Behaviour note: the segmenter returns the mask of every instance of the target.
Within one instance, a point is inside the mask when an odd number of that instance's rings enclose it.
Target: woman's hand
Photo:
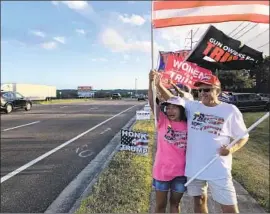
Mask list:
[[[156,76],[157,72],[154,70],[150,70],[149,77],[149,81],[152,82],[153,82]]]

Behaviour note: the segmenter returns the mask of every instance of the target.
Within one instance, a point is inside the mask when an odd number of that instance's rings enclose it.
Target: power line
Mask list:
[[[242,34],[235,39],[239,39],[241,37],[254,28],[259,24],[257,23],[254,25],[249,29]]]
[[[235,36],[240,32],[250,25],[252,23],[248,23],[247,25],[242,28],[236,33],[233,35],[231,36],[234,37]]]
[[[258,49],[263,47],[268,44],[269,44],[269,40],[267,43],[256,48]]]
[[[246,44],[253,40],[253,39],[258,37],[264,33],[269,30],[269,28],[265,30],[254,37],[250,39],[246,42],[245,41]]]
[[[243,24],[245,23],[243,22],[239,24],[235,29],[231,31],[228,35],[229,36],[238,28]]]

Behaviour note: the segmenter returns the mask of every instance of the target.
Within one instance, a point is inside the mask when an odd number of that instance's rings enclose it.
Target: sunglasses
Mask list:
[[[202,88],[197,90],[201,93],[202,91],[205,92],[209,92],[213,89],[211,88]]]

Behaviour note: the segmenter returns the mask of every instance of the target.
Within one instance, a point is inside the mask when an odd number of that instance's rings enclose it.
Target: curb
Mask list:
[[[115,154],[118,150],[119,145],[121,136],[121,130],[120,130],[100,153],[98,153],[96,157],[78,174],[74,180],[69,183],[69,184],[60,194],[47,209],[44,213],[74,213],[78,209],[80,205],[82,200],[90,194],[94,185],[97,181],[104,168],[106,168]],[[130,119],[130,120],[122,129],[128,129],[132,128],[135,123],[136,119],[136,115]]]

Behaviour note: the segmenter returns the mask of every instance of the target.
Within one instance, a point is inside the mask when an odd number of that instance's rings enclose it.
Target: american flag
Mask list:
[[[247,21],[259,23],[269,23],[269,1],[202,1],[198,0],[192,1],[172,1],[165,0],[161,1],[153,1],[152,14],[153,14],[152,18],[153,28],[161,28],[175,26],[179,26],[196,24],[215,23],[225,22],[232,21]]]
[[[229,94],[222,92],[220,96],[219,95],[219,100],[223,102],[229,103],[230,101],[231,96]]]
[[[129,133],[132,131],[126,130],[122,130],[121,133],[121,144],[129,146],[148,146],[149,138],[148,134],[146,133],[144,133],[132,132],[133,134],[133,136],[126,135],[125,132],[129,132]],[[145,135],[146,135],[146,139],[143,139],[139,137],[136,136],[138,135],[142,135],[140,134]],[[135,136],[137,137],[134,137]]]

